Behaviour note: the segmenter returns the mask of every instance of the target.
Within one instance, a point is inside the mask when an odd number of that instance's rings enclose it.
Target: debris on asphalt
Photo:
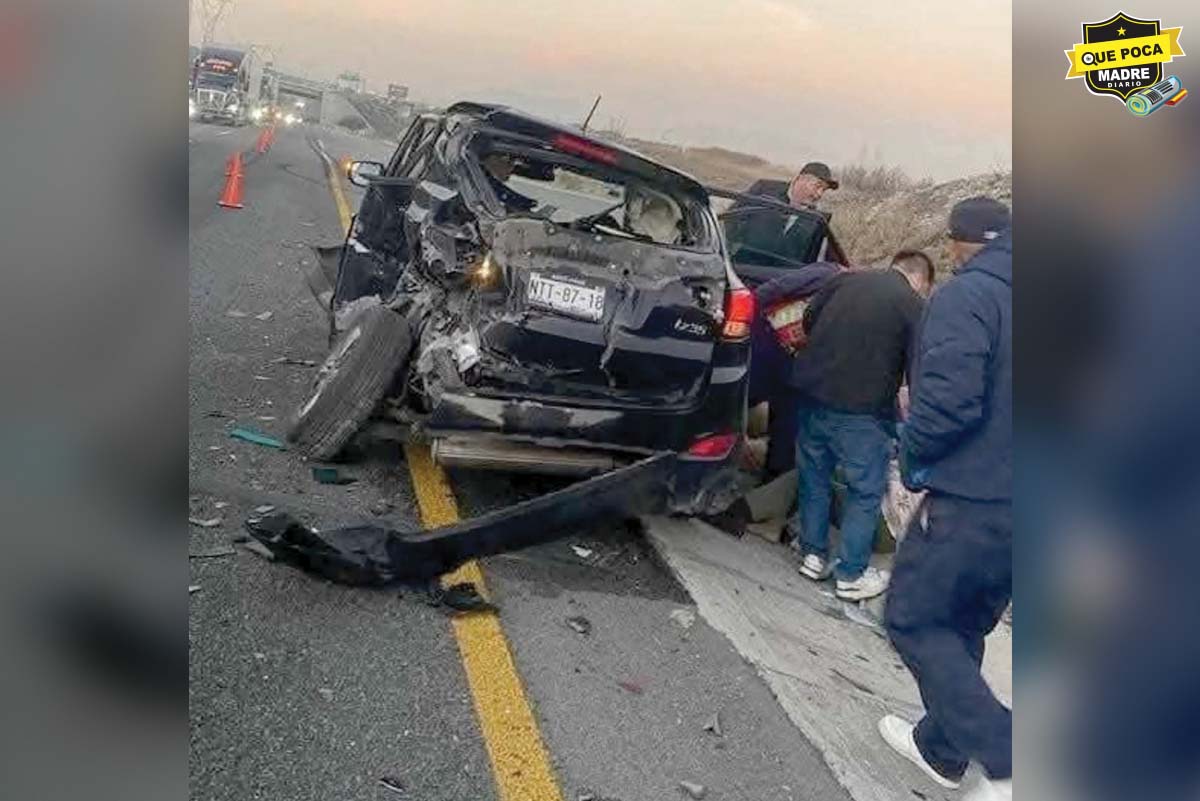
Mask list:
[[[270,319],[273,315],[273,311],[265,311],[259,314],[254,315],[256,320],[262,321],[266,321]]]
[[[189,552],[189,559],[196,559],[217,558],[229,556],[235,554],[236,550],[230,546],[223,546],[203,551],[195,551]]]
[[[269,381],[273,379],[268,376],[255,374],[253,377],[254,380],[261,381]]]
[[[314,480],[321,484],[332,485],[343,485],[355,483],[358,479],[354,477],[342,475],[337,467],[327,466],[313,466],[311,469]]]
[[[593,550],[576,545],[572,545],[571,548],[578,557],[585,560],[590,558],[593,554]]]
[[[376,516],[382,516],[388,514],[392,509],[392,503],[385,499],[380,499],[370,506],[369,511]]]
[[[277,418],[272,415],[260,415],[255,418],[260,421],[267,422],[275,421]]]
[[[567,617],[565,622],[568,626],[581,635],[588,636],[592,629],[592,624],[586,617],[580,616]]]
[[[286,450],[286,446],[282,441],[248,428],[242,427],[231,429],[230,434],[232,438],[238,439],[256,444],[281,450]]]
[[[201,589],[201,585],[195,584],[197,585],[189,585],[188,589],[189,595],[197,592]]]
[[[306,227],[314,227],[318,224],[316,222],[302,221],[297,221],[299,225]]]
[[[244,549],[261,557],[269,561],[275,561],[275,555],[271,550],[261,543],[255,540],[249,539],[244,542],[239,543]]]
[[[718,737],[724,736],[722,730],[720,723],[719,712],[714,712],[710,719],[703,725],[703,730],[711,733]]]
[[[213,528],[219,526],[223,522],[223,518],[219,517],[204,519],[197,517],[189,517],[189,524],[204,528]]]
[[[214,503],[214,508],[218,510],[224,509],[229,506],[229,503],[224,501],[218,501]]]
[[[275,506],[269,504],[266,504],[255,507],[253,511],[260,515],[265,515],[275,511]]]
[[[311,359],[303,359],[283,356],[272,360],[272,364],[292,365],[296,366],[313,367],[317,366],[318,362]]]
[[[498,612],[498,608],[480,595],[475,585],[469,582],[457,583],[443,588],[440,583],[434,582],[430,588],[429,597],[429,605],[434,606],[444,606],[457,611],[467,612],[482,611]]]
[[[707,788],[703,785],[688,781],[680,781],[680,787],[691,799],[703,799],[707,793]]]
[[[229,418],[230,415],[222,411],[217,410],[213,410],[204,413],[204,417],[209,418]]]
[[[617,680],[617,685],[628,692],[636,695],[640,695],[644,693],[644,687],[640,684],[634,681],[626,680]]]
[[[406,790],[400,780],[391,776],[383,776],[378,781],[379,785],[390,791],[403,794]]]
[[[317,691],[320,696],[327,702],[332,702],[334,698],[334,693],[332,689],[325,687],[320,687]]]
[[[670,620],[685,630],[689,630],[695,621],[695,613],[691,610],[684,608],[678,608],[673,610],[669,614]]]
[[[231,309],[226,312],[226,316],[232,318],[244,318],[248,316],[248,313],[237,309]]]

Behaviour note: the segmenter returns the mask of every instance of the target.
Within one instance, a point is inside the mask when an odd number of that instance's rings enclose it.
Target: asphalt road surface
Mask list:
[[[244,166],[244,210],[218,208],[229,154],[252,149],[259,130],[190,125],[190,515],[217,525],[191,527],[190,643],[191,647],[191,788],[193,799],[484,801],[521,798],[496,778],[449,615],[416,590],[380,591],[341,587],[243,552],[219,556],[257,506],[269,504],[318,525],[382,519],[398,524],[417,524],[414,490],[400,447],[377,446],[341,470],[359,480],[349,485],[319,485],[299,456],[230,438],[229,431],[240,424],[282,439],[288,414],[301,402],[314,368],[276,362],[278,358],[323,359],[327,325],[302,279],[309,244],[338,242],[341,227],[324,168],[308,139],[320,137],[331,156],[388,156],[386,143],[303,126],[281,129],[272,149]],[[813,747],[795,730],[763,682],[722,636],[708,627],[637,530],[613,523],[573,533],[558,543],[486,559],[482,568],[549,759],[558,797],[635,801],[680,798],[680,780],[706,785],[709,800],[848,799]],[[473,515],[545,489],[541,481],[459,471],[450,478],[462,515]],[[566,624],[576,615],[591,621],[586,637]],[[704,723],[719,714],[722,736],[704,730]],[[396,779],[400,792],[379,784],[383,776]]]

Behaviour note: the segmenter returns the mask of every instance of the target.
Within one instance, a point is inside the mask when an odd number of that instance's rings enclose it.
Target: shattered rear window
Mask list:
[[[715,227],[706,205],[674,187],[652,182],[603,163],[593,163],[548,149],[540,151],[527,147],[516,147],[503,141],[487,140],[472,148],[491,191],[509,213],[535,216],[568,227],[663,245],[711,252],[716,249]]]

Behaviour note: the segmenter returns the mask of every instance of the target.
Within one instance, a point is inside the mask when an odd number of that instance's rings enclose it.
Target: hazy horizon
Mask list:
[[[593,124],[604,129],[618,123],[630,136],[694,146],[715,145],[754,154],[787,166],[820,159],[834,164],[895,165],[914,176],[943,180],[1011,166],[1011,4],[989,0],[933,0],[916,8],[869,0],[847,5],[831,0],[612,0],[602,6],[579,6],[543,0],[510,0],[502,5],[463,0],[250,0],[233,6],[216,30],[216,40],[269,46],[280,66],[329,80],[344,70],[360,73],[372,91],[383,92],[389,81],[409,85],[411,98],[440,105],[460,98],[501,102],[553,119],[579,123],[599,92],[604,97]],[[191,41],[199,40],[198,25],[192,24]]]

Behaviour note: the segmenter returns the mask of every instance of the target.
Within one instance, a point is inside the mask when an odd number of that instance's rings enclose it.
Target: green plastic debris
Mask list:
[[[342,476],[337,467],[323,466],[312,466],[312,473],[314,480],[322,484],[341,485],[354,483],[358,479],[347,476]]]
[[[283,442],[279,440],[248,428],[239,427],[230,431],[230,436],[234,438],[239,439],[260,445],[286,451],[286,446]]]

